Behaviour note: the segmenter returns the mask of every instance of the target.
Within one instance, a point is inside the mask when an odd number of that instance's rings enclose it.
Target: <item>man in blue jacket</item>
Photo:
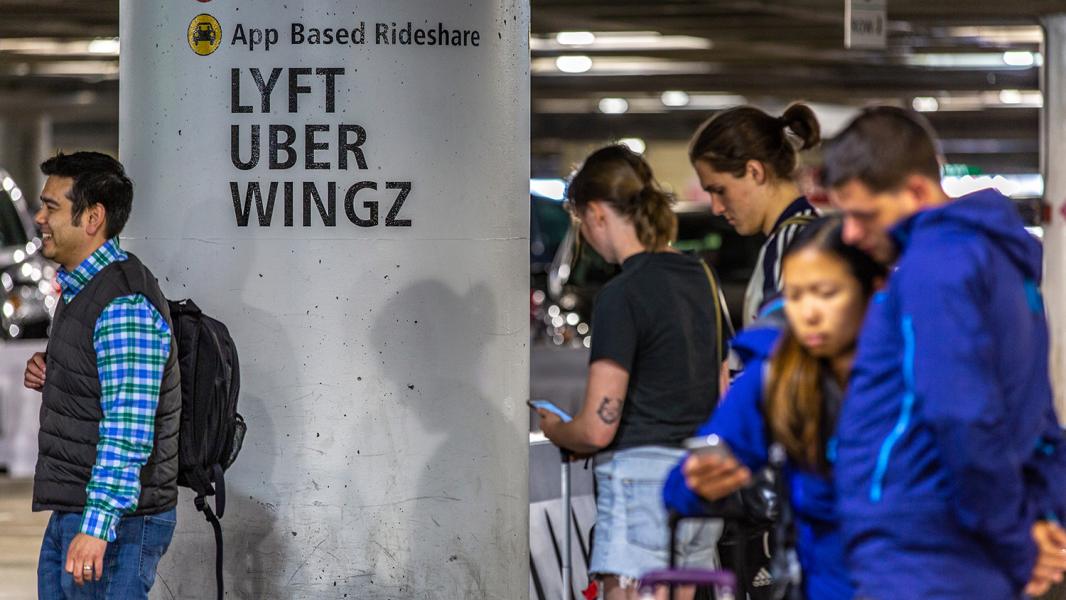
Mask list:
[[[897,269],[869,307],[849,388],[839,419],[834,471],[848,560],[859,598],[882,600],[909,599],[1014,599],[1023,593],[1040,594],[1062,577],[1064,532],[1050,523],[1066,517],[1066,445],[1053,408],[1048,361],[1048,334],[1039,286],[1042,269],[1042,246],[1026,232],[1011,200],[989,188],[953,200],[942,190],[935,139],[926,122],[917,113],[881,106],[862,112],[827,148],[824,176],[834,202],[845,217],[844,239]]]

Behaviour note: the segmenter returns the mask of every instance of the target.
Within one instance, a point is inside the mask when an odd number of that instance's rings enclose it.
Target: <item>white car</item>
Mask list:
[[[5,339],[46,337],[60,294],[56,278],[56,265],[39,254],[42,244],[33,220],[33,210],[29,205],[29,200],[7,171],[0,169],[0,283],[3,303],[0,307],[0,338]]]

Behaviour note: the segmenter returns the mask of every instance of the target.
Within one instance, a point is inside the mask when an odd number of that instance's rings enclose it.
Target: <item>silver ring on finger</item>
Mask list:
[[[86,572],[90,572],[93,570],[93,566],[90,564],[85,564],[83,567],[83,571]]]

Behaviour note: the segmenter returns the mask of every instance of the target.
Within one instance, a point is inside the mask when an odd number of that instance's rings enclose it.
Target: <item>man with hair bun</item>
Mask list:
[[[796,234],[817,216],[815,209],[801,193],[793,178],[797,165],[797,152],[788,132],[800,139],[800,151],[815,147],[820,142],[820,126],[810,107],[798,103],[789,106],[781,117],[774,117],[753,106],[739,106],[717,113],[702,125],[690,143],[689,156],[703,189],[710,194],[713,214],[724,217],[740,235],[747,236],[761,233],[767,236],[746,291],[742,319],[743,325],[748,326],[757,318],[764,307],[778,297],[781,289],[781,258]]]
[[[994,189],[984,189],[953,200],[942,190],[935,136],[919,114],[894,107],[874,107],[854,119],[826,149],[824,179],[832,200],[844,215],[843,239],[895,268],[885,289],[871,302],[859,340],[853,371],[836,430],[834,475],[849,565],[859,598],[874,600],[936,599],[940,600],[1005,599],[1042,595],[1066,571],[1066,533],[1057,525],[1066,515],[1066,443],[1053,406],[1048,363],[1048,330],[1039,286],[1043,269],[1041,245],[1025,229],[1013,202]]]

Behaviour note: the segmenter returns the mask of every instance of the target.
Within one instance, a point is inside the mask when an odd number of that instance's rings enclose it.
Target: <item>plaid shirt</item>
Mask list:
[[[153,450],[155,419],[162,377],[171,346],[170,328],[163,317],[143,295],[135,294],[114,299],[102,312],[95,325],[93,338],[102,393],[100,399],[103,416],[99,429],[97,457],[87,489],[88,498],[80,528],[81,532],[111,542],[116,538],[115,528],[120,518],[136,509],[140,494],[140,471]],[[116,238],[107,242],[70,273],[61,267],[58,274],[63,301],[69,304],[94,276],[111,263],[125,260],[129,257],[119,246]]]

